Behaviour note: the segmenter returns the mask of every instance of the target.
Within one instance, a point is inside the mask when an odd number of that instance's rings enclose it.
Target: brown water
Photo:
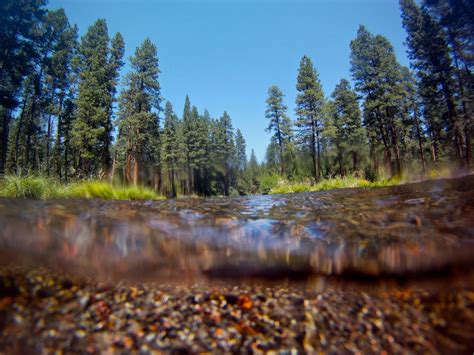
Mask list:
[[[348,281],[357,278],[422,278],[450,274],[472,274],[474,267],[474,174],[458,178],[430,181],[378,189],[345,189],[314,193],[230,198],[184,199],[155,202],[136,202],[71,199],[42,201],[18,199],[0,199],[0,257],[3,263],[43,265],[90,277],[102,279],[183,283],[187,282],[225,280],[240,278],[277,279],[304,279],[327,276]]]

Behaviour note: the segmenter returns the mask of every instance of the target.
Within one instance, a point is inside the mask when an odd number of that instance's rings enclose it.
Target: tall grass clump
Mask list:
[[[154,190],[141,186],[126,186],[116,189],[117,199],[134,200],[153,200],[164,199],[164,197],[157,194]]]
[[[41,199],[56,198],[90,198],[128,200],[155,200],[164,198],[153,190],[142,186],[127,186],[113,185],[109,183],[101,181],[84,181],[72,183],[67,185],[61,184],[55,180],[50,178],[39,176],[29,175],[23,176],[9,175],[0,181],[0,196],[5,197]]]
[[[360,187],[364,188],[373,187],[382,187],[402,184],[406,181],[402,178],[397,178],[383,179],[372,182],[364,179],[353,176],[348,176],[344,177],[337,177],[329,179],[325,179],[315,184],[312,184],[308,181],[301,183],[292,183],[282,180],[270,190],[269,194],[280,194],[302,192],[310,192],[323,191],[344,188],[351,188]]]
[[[4,197],[29,198],[40,199],[55,197],[58,190],[58,185],[54,180],[39,176],[31,175],[21,176],[13,175],[9,175],[4,177],[3,181],[0,184],[0,195]]]
[[[101,181],[84,181],[72,184],[65,189],[65,197],[90,198],[129,200],[155,200],[164,198],[151,189],[141,186],[117,186]]]

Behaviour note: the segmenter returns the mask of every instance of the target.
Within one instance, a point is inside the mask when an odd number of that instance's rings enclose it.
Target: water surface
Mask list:
[[[44,201],[21,199],[0,199],[0,246],[2,262],[46,265],[57,269],[104,279],[129,279],[137,281],[178,282],[246,277],[299,279],[319,275],[342,277],[410,277],[422,275],[436,275],[454,270],[463,272],[474,270],[474,174],[458,178],[429,181],[393,187],[365,189],[343,189],[324,192],[230,198],[188,199],[146,202],[112,201],[73,199]]]

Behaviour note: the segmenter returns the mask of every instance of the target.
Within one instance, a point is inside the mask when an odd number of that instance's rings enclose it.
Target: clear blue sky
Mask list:
[[[126,65],[122,71],[122,76],[128,69],[128,59],[147,36],[157,45],[161,72],[160,79],[163,97],[173,103],[176,112],[181,116],[186,93],[201,112],[207,107],[212,117],[219,117],[226,109],[233,119],[234,127],[241,129],[246,140],[248,154],[254,149],[260,162],[264,156],[266,147],[270,140],[270,134],[265,131],[267,124],[264,114],[268,87],[275,83],[285,92],[289,116],[294,119],[295,84],[299,62],[303,55],[310,56],[320,76],[326,96],[330,95],[340,78],[350,79],[349,64],[349,42],[355,37],[359,24],[364,24],[371,32],[384,35],[391,41],[401,64],[408,65],[404,44],[405,34],[401,24],[398,0],[199,0],[192,1],[176,0],[172,1],[134,0],[50,0],[49,9],[64,8],[71,22],[77,24],[81,35],[99,18],[106,18],[111,38],[117,32],[122,32],[126,46]]]

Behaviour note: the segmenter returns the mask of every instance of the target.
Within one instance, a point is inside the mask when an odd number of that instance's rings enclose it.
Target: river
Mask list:
[[[323,192],[227,198],[198,198],[140,202],[75,199],[57,200],[0,199],[0,349],[10,353],[69,351],[90,352],[140,351],[245,353],[274,350],[285,352],[390,352],[471,353],[474,348],[474,174],[455,178],[426,181],[391,187],[342,189]]]

